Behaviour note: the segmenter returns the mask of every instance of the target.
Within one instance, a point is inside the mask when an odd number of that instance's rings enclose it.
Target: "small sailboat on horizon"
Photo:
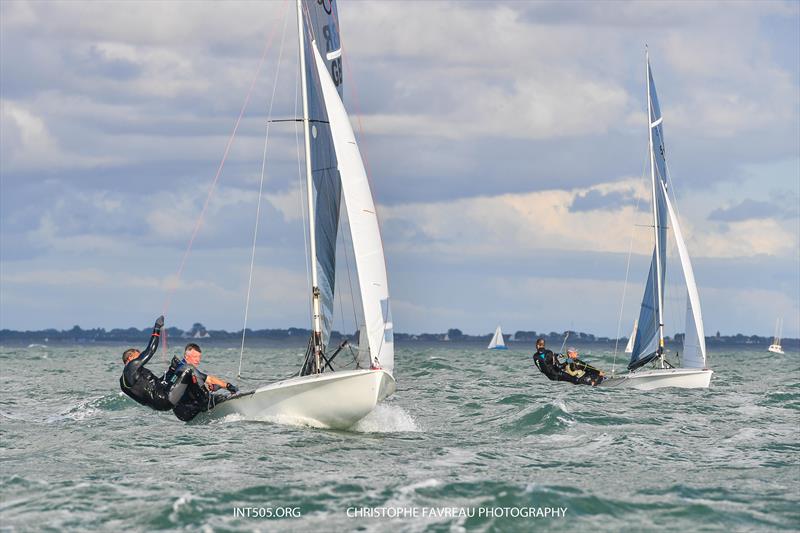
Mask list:
[[[634,321],[633,328],[624,351],[626,353],[632,353],[638,327],[638,319]]]
[[[782,319],[778,318],[776,321],[775,335],[772,344],[768,347],[768,351],[773,353],[782,354],[786,353],[782,350],[781,341]]]
[[[620,386],[647,390],[665,387],[694,388],[708,388],[713,371],[708,368],[703,323],[698,292],[691,262],[675,210],[669,196],[667,167],[661,114],[649,60],[649,54],[646,54],[646,73],[648,112],[649,149],[652,195],[654,243],[651,263],[638,318],[634,325],[628,372],[621,375],[611,374],[600,385],[610,387]],[[666,260],[666,246],[668,225],[671,229],[678,250],[687,292],[686,328],[680,364],[675,366],[666,360],[664,336],[664,295]]]
[[[492,350],[506,350],[508,349],[505,343],[502,331],[500,325],[498,325],[494,334],[487,348],[487,349]]]

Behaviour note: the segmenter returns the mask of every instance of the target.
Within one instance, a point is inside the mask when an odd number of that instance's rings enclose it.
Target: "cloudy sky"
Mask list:
[[[669,165],[684,233],[695,267],[707,332],[771,334],[777,317],[785,318],[784,336],[800,337],[800,14],[797,2],[352,2],[338,5],[345,62],[345,98],[366,162],[382,222],[396,332],[433,332],[457,326],[469,333],[489,333],[499,322],[507,332],[580,330],[615,336],[622,306],[622,333],[626,335],[637,313],[652,245],[649,213],[644,49],[648,44],[663,115]],[[1,134],[0,141],[0,328],[146,327],[161,311],[172,286],[167,322],[185,329],[197,320],[212,328],[242,328],[267,117],[273,96],[272,118],[296,116],[297,50],[293,1],[24,2],[0,1]],[[308,326],[307,278],[295,125],[277,122],[270,128],[249,327]],[[175,274],[264,51],[266,59],[180,281]],[[684,290],[676,261],[668,265],[667,333],[683,331]],[[350,331],[354,319],[344,300],[335,327]],[[345,268],[338,285],[348,285]]]

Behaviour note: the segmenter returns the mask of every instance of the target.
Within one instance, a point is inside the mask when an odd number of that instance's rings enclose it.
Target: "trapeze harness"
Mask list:
[[[552,381],[566,381],[575,384],[595,385],[601,382],[603,378],[599,375],[599,371],[587,365],[585,362],[578,360],[560,365],[554,353],[550,350],[545,349],[543,350],[538,350],[533,355],[534,362],[538,369]],[[579,369],[585,371],[581,376],[572,375],[563,369],[568,365],[574,370]]]
[[[173,412],[178,419],[186,422],[190,421],[200,413],[209,410],[223,399],[209,392],[204,383],[209,376],[184,360],[173,357],[170,366],[165,374],[165,381],[174,389],[179,387],[183,391],[174,404]],[[215,384],[211,388],[218,388]]]
[[[548,377],[552,381],[559,381],[561,376],[562,372],[558,367],[558,363],[554,354],[551,350],[545,349],[539,349],[533,355],[534,363],[540,371]]]
[[[148,369],[144,367],[156,352],[158,347],[160,336],[160,328],[155,327],[152,332],[149,344],[139,357],[128,362],[125,366],[120,379],[121,390],[139,404],[147,406],[158,411],[167,411],[173,409],[183,395],[186,389],[186,385],[176,386],[165,381],[166,374],[160,379]]]

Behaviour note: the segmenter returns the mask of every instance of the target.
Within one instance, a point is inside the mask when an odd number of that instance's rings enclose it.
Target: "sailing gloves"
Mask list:
[[[234,394],[238,392],[239,391],[238,387],[231,383],[229,383],[226,385],[226,389],[230,392]]]

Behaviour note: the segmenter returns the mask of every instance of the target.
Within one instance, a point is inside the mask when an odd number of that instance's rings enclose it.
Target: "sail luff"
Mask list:
[[[394,365],[393,332],[385,260],[377,215],[362,158],[347,114],[342,101],[317,47],[316,41],[312,41],[311,46],[315,60],[333,141],[344,202],[348,218],[360,292],[372,363],[391,373]]]
[[[698,292],[691,262],[678,219],[663,183],[662,190],[665,199],[671,225],[673,230],[682,267],[688,295],[687,300],[687,318],[682,366],[696,368],[706,368],[706,351],[704,329]]]
[[[320,306],[316,288],[318,284],[314,207],[313,184],[311,153],[309,111],[309,96],[305,57],[305,37],[302,0],[297,0],[297,11],[299,56],[303,113],[304,150],[306,173],[306,184],[309,224],[309,231],[311,275],[312,321],[312,329],[316,337],[321,333],[320,312]],[[317,361],[317,369],[319,366],[319,361]]]
[[[324,351],[328,343],[333,324],[336,275],[336,250],[340,221],[341,183],[329,123],[311,44],[315,38],[323,39],[327,54],[325,64],[335,78],[336,91],[341,95],[342,85],[341,64],[336,5],[334,1],[300,0],[298,8],[302,46],[301,70],[306,81],[304,95],[307,106],[307,115],[304,119],[305,137],[308,141],[307,164],[307,180],[310,171],[309,201],[311,245],[315,257],[312,261],[313,272],[316,276],[312,280],[313,318],[315,333],[313,339],[316,352]]]
[[[659,203],[657,199],[656,190],[656,157],[654,149],[653,134],[653,129],[659,125],[658,123],[661,117],[655,117],[653,111],[654,106],[652,98],[651,76],[649,58],[649,51],[646,55],[648,116],[648,127],[651,170],[652,189],[654,238],[655,238],[656,277],[657,289],[656,294],[658,308],[655,317],[657,319],[658,339],[658,347],[663,350],[664,345],[663,334],[663,312],[662,259],[660,256],[660,232],[658,207]]]
[[[663,307],[667,227],[665,202],[660,187],[656,184],[660,181],[666,187],[666,167],[663,138],[662,119],[648,58],[646,63],[648,123],[648,148],[650,159],[653,211],[654,246],[649,272],[641,305],[638,323],[638,330],[628,368],[632,370],[646,363],[661,354],[663,350]]]

